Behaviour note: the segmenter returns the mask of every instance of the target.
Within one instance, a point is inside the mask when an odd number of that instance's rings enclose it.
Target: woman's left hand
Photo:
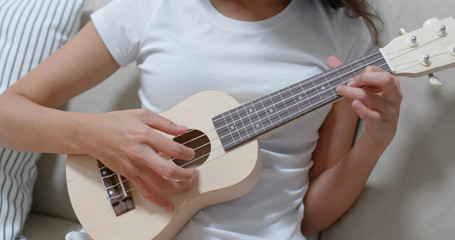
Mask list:
[[[388,145],[392,140],[396,132],[397,125],[402,97],[399,81],[396,77],[375,66],[369,66],[361,74],[354,78],[345,86],[339,86],[336,91],[340,96],[344,96],[353,100],[352,105],[353,108],[360,118],[364,120],[366,128],[364,134],[366,134],[373,140],[383,144]]]

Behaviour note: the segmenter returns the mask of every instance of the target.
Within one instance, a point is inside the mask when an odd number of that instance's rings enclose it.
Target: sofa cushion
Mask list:
[[[61,218],[38,214],[31,213],[28,217],[27,222],[25,226],[23,231],[23,235],[27,237],[31,240],[61,240],[65,239],[66,234],[71,231],[77,231],[81,229],[81,226],[77,223],[73,221],[61,219]]]
[[[85,4],[85,0],[62,0],[58,1],[48,0],[5,0],[0,2],[0,70],[0,94],[57,49],[71,37],[78,29],[81,8]],[[26,217],[30,209],[32,188],[37,173],[35,164],[38,154],[16,152],[0,147],[0,239],[14,239],[21,230]]]
[[[351,209],[336,223],[322,234],[322,240],[362,240],[397,239],[401,240],[422,239],[454,239],[455,205],[455,175],[453,171],[455,167],[455,124],[455,83],[454,78],[455,68],[434,74],[444,83],[440,89],[433,89],[428,82],[428,76],[414,79],[401,77],[400,81],[403,94],[403,99],[397,133],[394,140],[380,159],[363,191]],[[380,12],[384,22],[384,27],[381,33],[381,45],[385,45],[393,38],[398,36],[397,31],[401,26],[409,32],[421,27],[426,20],[433,17],[441,19],[452,16],[455,2],[442,0],[426,1],[417,1],[371,0],[372,5]]]

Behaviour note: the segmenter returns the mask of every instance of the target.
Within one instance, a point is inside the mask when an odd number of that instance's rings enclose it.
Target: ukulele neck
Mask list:
[[[358,75],[368,66],[376,66],[390,73],[390,68],[380,51],[376,50],[370,54],[352,62],[344,64],[333,69],[326,71],[257,99],[215,116],[212,120],[225,151],[231,149],[271,131],[341,98],[336,92],[336,88],[341,85],[344,85],[354,77]]]

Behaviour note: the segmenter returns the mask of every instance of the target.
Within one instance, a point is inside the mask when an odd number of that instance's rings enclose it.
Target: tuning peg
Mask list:
[[[440,80],[433,74],[429,74],[428,77],[429,75],[429,79],[430,85],[434,88],[438,88],[442,86],[442,84]]]
[[[433,25],[434,23],[439,22],[439,19],[435,18],[431,18],[424,22],[423,27],[429,27]]]
[[[398,31],[399,36],[405,35],[407,32],[404,28],[400,28]]]
[[[449,53],[454,56],[455,56],[455,45],[451,46],[449,49]]]

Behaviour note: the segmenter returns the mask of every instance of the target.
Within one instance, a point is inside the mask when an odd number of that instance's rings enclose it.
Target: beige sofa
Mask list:
[[[319,234],[310,237],[313,239],[331,240],[400,239],[455,239],[455,70],[451,69],[437,74],[444,86],[439,89],[432,89],[425,77],[416,79],[400,78],[404,97],[397,134],[393,142],[381,158],[361,195],[350,211],[331,227]],[[39,174],[35,189],[32,210],[23,232],[29,239],[44,240],[63,239],[67,231],[81,229],[72,210],[66,190],[65,173],[65,156],[45,155],[39,161]],[[410,31],[420,27],[424,21],[431,17],[444,18],[454,14],[455,2],[444,0],[423,1],[419,0],[371,0],[372,5],[379,11],[384,21],[383,29],[380,34],[381,47],[395,37],[398,29],[402,27]],[[138,85],[136,66],[131,65],[122,69],[102,84],[74,99],[65,106],[69,111],[103,112],[116,109],[139,108],[140,104],[136,96]],[[83,18],[86,23],[89,13],[105,4],[109,0],[89,0]]]

